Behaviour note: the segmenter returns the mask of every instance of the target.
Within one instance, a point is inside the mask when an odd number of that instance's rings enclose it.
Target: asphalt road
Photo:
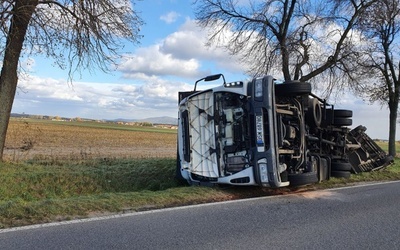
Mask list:
[[[0,230],[0,249],[400,249],[400,182],[387,183],[311,192],[230,202],[219,203],[129,214],[88,220],[66,222],[65,224],[52,224],[5,230]]]

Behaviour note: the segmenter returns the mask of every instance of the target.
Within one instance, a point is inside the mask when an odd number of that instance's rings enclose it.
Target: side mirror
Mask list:
[[[222,77],[225,85],[226,82],[224,77],[223,74],[217,74],[213,75],[207,76],[203,78],[198,80],[195,82],[194,91],[196,91],[197,83],[204,80],[205,81],[211,81],[218,80],[222,75]]]

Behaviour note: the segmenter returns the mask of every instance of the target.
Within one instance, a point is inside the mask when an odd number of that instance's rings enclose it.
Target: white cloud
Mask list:
[[[172,11],[166,14],[161,16],[160,19],[164,21],[168,24],[174,23],[178,18],[181,15],[176,12]]]
[[[229,37],[233,36],[233,32],[226,30],[224,34],[225,39],[218,45],[208,45],[208,36],[209,31],[199,27],[194,20],[187,19],[185,23],[179,28],[179,30],[166,37],[163,42],[161,48],[162,52],[172,54],[177,57],[183,59],[196,58],[201,60],[214,62],[217,68],[234,72],[240,72],[241,74],[245,72],[245,67],[240,62],[239,56],[232,56],[227,50],[223,48],[225,44],[229,42]]]
[[[83,117],[97,119],[136,118],[145,118],[157,116],[167,116],[176,117],[177,114],[178,92],[192,89],[192,86],[181,82],[174,81],[162,80],[156,77],[151,77],[139,83],[131,84],[112,84],[80,82],[75,82],[72,86],[67,84],[67,80],[60,80],[48,78],[31,77],[20,80],[18,92],[16,96],[13,108],[13,112],[22,113],[65,116],[70,117]]]
[[[161,52],[159,45],[154,45],[152,46],[138,49],[136,55],[126,56],[124,61],[120,64],[119,70],[123,72],[124,77],[129,78],[137,78],[140,74],[148,76],[167,76],[192,77],[196,77],[200,75],[200,62],[193,58],[187,60],[183,60],[175,57],[171,54],[166,54]]]
[[[67,81],[63,81],[50,78],[41,78],[33,76],[28,76],[26,75],[20,79],[18,87],[21,92],[25,93],[29,93],[31,97],[38,98],[51,98],[63,100],[68,100],[79,101],[83,100],[79,96],[77,92],[76,92],[68,86]]]
[[[143,77],[160,76],[172,76],[196,79],[211,73],[222,72],[229,72],[242,75],[245,71],[239,60],[220,47],[207,46],[207,32],[199,28],[196,24],[194,20],[187,19],[185,23],[180,27],[178,31],[174,32],[158,43],[147,47],[139,48],[134,55],[126,55],[125,59],[120,65],[119,70],[123,72],[124,77],[132,79],[142,79]]]

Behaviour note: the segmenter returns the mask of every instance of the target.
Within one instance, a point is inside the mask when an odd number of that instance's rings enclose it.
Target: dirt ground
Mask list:
[[[63,124],[28,121],[12,120],[9,126],[4,154],[4,159],[14,161],[33,159],[79,159],[102,158],[110,157],[117,158],[137,158],[160,157],[176,157],[176,133],[149,132],[126,130],[118,127],[114,128],[105,128],[85,126],[70,126]]]

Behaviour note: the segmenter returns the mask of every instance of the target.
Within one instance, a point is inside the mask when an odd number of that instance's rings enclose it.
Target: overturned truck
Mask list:
[[[353,173],[376,170],[385,167],[393,161],[365,132],[366,128],[361,125],[352,130],[348,129],[352,124],[352,110],[336,109],[324,100],[313,94],[310,83],[294,81],[279,83],[271,76],[256,78],[248,82],[226,82],[222,74],[205,77],[197,81],[193,91],[179,93],[178,137],[177,176],[191,184],[213,185],[218,184],[243,185],[256,185],[270,187],[298,186],[322,181],[334,177],[348,178]],[[214,81],[216,80],[223,82],[220,86],[201,91],[196,90],[197,84],[202,81]]]

